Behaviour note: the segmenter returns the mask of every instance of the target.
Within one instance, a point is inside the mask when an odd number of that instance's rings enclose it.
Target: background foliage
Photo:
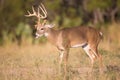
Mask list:
[[[31,6],[34,6],[37,10],[38,4],[39,6],[41,2],[42,3],[46,6],[48,13],[48,20],[50,23],[54,23],[59,27],[57,28],[72,27],[82,25],[90,25],[98,27],[100,29],[103,27],[107,27],[106,24],[114,23],[118,23],[120,20],[120,0],[81,0],[11,0],[13,1],[7,0],[0,0],[0,42],[1,44],[5,43],[16,42],[21,45],[22,41],[30,39],[30,42],[35,43],[36,43],[33,37],[34,31],[35,31],[33,26],[34,26],[36,18],[27,18],[23,15],[27,14],[27,10],[31,10]],[[44,42],[45,39],[40,38],[43,39],[40,41]],[[38,41],[39,43],[39,40]]]

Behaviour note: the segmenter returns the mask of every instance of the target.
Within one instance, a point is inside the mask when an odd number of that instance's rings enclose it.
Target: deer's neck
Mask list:
[[[59,32],[60,34],[59,30],[49,29],[51,30],[48,30],[45,34],[46,38],[47,36],[48,42],[49,40],[52,44],[56,45],[56,43],[58,38]]]

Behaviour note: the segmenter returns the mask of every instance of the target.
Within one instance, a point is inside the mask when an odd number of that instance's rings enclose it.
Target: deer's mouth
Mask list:
[[[42,36],[43,35],[41,35],[37,33],[35,34],[35,38],[38,38]]]

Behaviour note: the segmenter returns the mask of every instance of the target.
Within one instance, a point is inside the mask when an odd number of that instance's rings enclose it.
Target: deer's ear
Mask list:
[[[45,25],[46,28],[52,28],[56,25],[54,24],[48,24],[50,25]]]
[[[52,28],[56,25],[54,24],[50,24],[50,27],[48,28]]]

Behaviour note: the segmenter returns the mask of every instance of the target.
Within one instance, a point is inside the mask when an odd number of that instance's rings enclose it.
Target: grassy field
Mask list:
[[[59,76],[58,71],[58,64],[59,56],[57,48],[48,43],[44,44],[32,45],[24,45],[18,46],[15,44],[11,44],[3,46],[0,47],[0,80],[63,80],[62,76]],[[104,37],[104,40],[101,41],[99,48],[99,52],[102,54],[103,58],[103,62],[104,66],[103,70],[104,70],[103,74],[100,74],[98,70],[98,61],[95,62],[94,68],[94,72],[92,73],[88,73],[90,65],[90,62],[88,57],[84,51],[80,48],[74,48],[70,50],[70,53],[68,63],[68,69],[69,71],[67,75],[69,80],[120,80],[120,55],[119,34],[120,32],[118,32],[120,29],[116,28],[118,29],[117,33],[113,28],[112,33],[109,29],[110,34],[106,34]],[[107,35],[113,35],[109,37]],[[115,37],[116,39],[114,39]],[[115,40],[117,39],[117,41]]]

